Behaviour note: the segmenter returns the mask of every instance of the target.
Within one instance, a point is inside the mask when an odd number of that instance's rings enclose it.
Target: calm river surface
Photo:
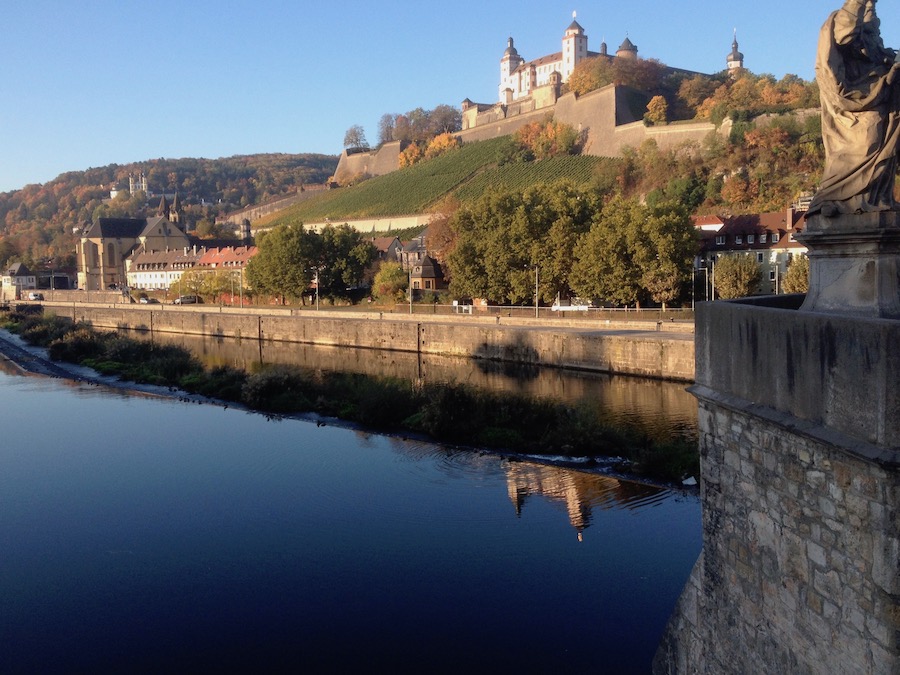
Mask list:
[[[2,436],[0,447],[0,672],[183,672],[189,670],[340,672],[385,670],[391,672],[646,673],[664,626],[701,547],[698,497],[581,472],[293,420],[274,421],[239,410],[124,394],[94,386],[0,373]]]

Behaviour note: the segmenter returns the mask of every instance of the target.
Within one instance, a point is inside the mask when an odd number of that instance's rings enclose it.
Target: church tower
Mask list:
[[[735,78],[743,68],[744,55],[739,51],[736,36],[736,28],[735,30],[731,53],[726,57],[727,71],[732,78]]]
[[[507,102],[506,89],[518,90],[518,86],[514,86],[512,79],[512,75],[521,64],[524,63],[524,59],[519,55],[514,45],[514,41],[511,36],[508,40],[508,46],[504,53],[500,63],[500,73],[499,100],[502,102]]]
[[[575,67],[580,61],[587,57],[588,52],[588,48],[587,44],[588,38],[583,29],[576,19],[576,13],[573,11],[573,21],[566,30],[562,40],[562,53],[561,74],[563,82],[567,81]]]

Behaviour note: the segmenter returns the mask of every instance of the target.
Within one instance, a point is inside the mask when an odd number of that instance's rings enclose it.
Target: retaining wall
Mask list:
[[[665,324],[631,325],[632,330],[606,330],[568,326],[561,320],[550,326],[538,322],[503,325],[495,319],[463,317],[451,320],[446,317],[404,316],[371,312],[350,317],[345,313],[312,312],[308,310],[258,309],[251,312],[224,308],[111,306],[47,303],[46,310],[103,328],[255,339],[269,341],[350,347],[448,355],[634,375],[680,381],[693,381],[694,356],[692,335],[685,333],[640,330],[644,328],[674,328]]]

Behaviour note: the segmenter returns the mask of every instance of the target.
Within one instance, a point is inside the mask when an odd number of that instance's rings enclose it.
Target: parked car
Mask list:
[[[182,295],[174,300],[174,304],[178,305],[203,303],[202,297],[195,295]]]
[[[149,297],[139,297],[139,304],[160,304],[160,301],[158,299]]]
[[[36,292],[29,292],[28,296],[28,300],[33,301],[43,301],[44,297],[42,293]]]

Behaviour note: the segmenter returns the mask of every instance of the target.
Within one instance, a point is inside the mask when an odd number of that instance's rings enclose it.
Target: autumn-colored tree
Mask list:
[[[431,159],[441,155],[451,150],[458,148],[461,144],[459,137],[451,133],[443,133],[434,137],[428,144],[423,155],[425,159]]]
[[[647,106],[647,112],[644,116],[644,121],[649,125],[660,125],[665,124],[668,120],[668,104],[664,96],[657,95],[650,100]]]
[[[574,128],[567,124],[554,121],[551,117],[542,121],[529,123],[520,128],[514,135],[514,142],[525,152],[525,159],[543,159],[556,156],[570,154],[577,154],[579,147],[579,137]]]
[[[596,89],[612,84],[628,86],[646,93],[658,91],[667,67],[655,59],[613,59],[603,56],[598,56],[582,60],[576,65],[566,85],[570,91],[580,96]]]
[[[399,167],[403,168],[412,166],[422,159],[424,158],[424,153],[420,144],[413,142],[408,145],[399,155]]]
[[[457,238],[451,222],[455,213],[459,210],[460,206],[458,199],[451,195],[434,207],[434,215],[429,219],[425,241],[427,250],[440,264],[445,276],[445,280],[449,282],[451,278],[451,267],[448,263],[449,256],[455,247]]]

